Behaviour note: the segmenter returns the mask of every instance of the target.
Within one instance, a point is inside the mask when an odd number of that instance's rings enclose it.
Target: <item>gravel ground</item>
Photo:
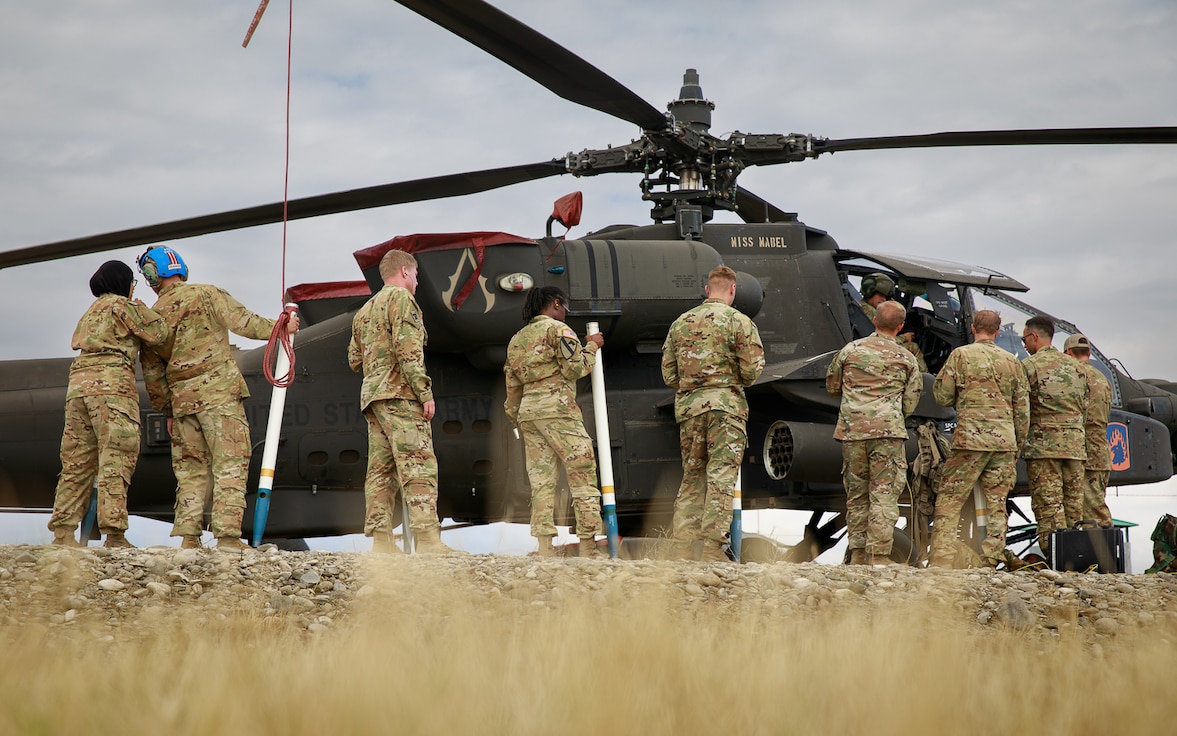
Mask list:
[[[239,553],[159,547],[125,550],[0,544],[0,627],[42,626],[52,630],[94,626],[104,638],[121,639],[147,635],[153,625],[184,617],[227,617],[236,613],[281,618],[313,636],[346,625],[366,599],[383,605],[395,600],[403,613],[437,614],[444,597],[458,595],[488,602],[487,610],[500,611],[499,605],[557,609],[572,599],[605,607],[645,598],[688,607],[818,617],[833,611],[861,611],[928,603],[943,607],[967,627],[1000,627],[1051,635],[1071,627],[1095,637],[1113,637],[1128,629],[1151,628],[1177,636],[1177,576],[1061,573],[1053,571],[926,570],[901,566],[871,567],[809,563],[742,564],[474,555],[370,555],[353,553],[280,551],[269,545]]]

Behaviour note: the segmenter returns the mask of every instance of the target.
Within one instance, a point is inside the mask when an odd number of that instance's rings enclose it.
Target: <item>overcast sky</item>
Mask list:
[[[794,3],[779,0],[550,2],[501,0],[497,5],[598,66],[659,108],[676,96],[685,67],[698,67],[705,96],[716,103],[713,132],[803,132],[834,138],[1002,128],[1177,125],[1177,5],[1170,1],[1022,0],[966,4],[929,1]],[[0,2],[0,250],[281,200],[288,3],[274,0],[248,50],[240,47],[256,0]],[[1177,311],[1173,247],[1177,237],[1177,146],[1060,147],[857,152],[745,172],[741,184],[833,235],[843,247],[929,256],[995,268],[1030,285],[1029,302],[1075,323],[1136,376],[1177,378],[1177,346],[1166,323]],[[295,2],[291,197],[450,173],[546,160],[569,151],[629,142],[638,132],[633,125],[559,99],[539,85],[396,3],[383,0]],[[351,252],[402,233],[493,229],[539,236],[554,199],[578,188],[585,192],[585,222],[572,236],[613,223],[646,221],[636,176],[615,175],[583,180],[561,177],[474,196],[291,223],[285,284],[360,278]],[[91,301],[87,278],[108,257],[132,260],[140,248],[0,271],[0,358],[66,356],[74,324]],[[277,315],[282,283],[280,225],[175,242],[197,281],[220,284],[255,311]]]

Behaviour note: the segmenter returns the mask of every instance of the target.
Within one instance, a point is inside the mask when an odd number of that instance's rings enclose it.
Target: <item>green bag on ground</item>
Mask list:
[[[1167,572],[1177,572],[1177,517],[1165,513],[1158,521],[1151,538],[1154,543],[1154,564],[1145,571],[1146,573]]]

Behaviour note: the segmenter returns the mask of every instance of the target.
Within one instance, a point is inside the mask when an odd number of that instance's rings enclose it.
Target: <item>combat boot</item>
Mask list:
[[[589,537],[579,539],[578,556],[582,558],[600,558],[605,556],[597,545],[594,537]]]
[[[201,549],[202,547],[199,535],[182,535],[181,549]]]
[[[414,536],[416,540],[415,549],[417,553],[424,554],[439,554],[462,555],[469,554],[463,551],[454,549],[444,544],[440,539],[440,533],[438,529],[434,529],[426,531],[415,532]]]
[[[217,549],[223,551],[244,551],[247,547],[240,538],[232,537],[217,537]]]
[[[136,547],[126,539],[123,532],[107,532],[103,546],[106,548],[127,548],[134,549]]]
[[[554,535],[542,535],[537,537],[538,543],[538,555],[541,557],[551,557],[555,556],[555,550],[553,546]]]
[[[379,531],[373,534],[373,544],[371,552],[375,554],[397,554],[402,551],[394,544],[391,535],[383,531]]]
[[[1029,566],[1029,563],[1019,557],[1011,551],[1007,549],[1002,552],[1002,559],[1008,571],[1015,572],[1021,570]]]
[[[852,548],[850,551],[850,558],[848,564],[855,565],[866,565],[868,560],[866,550],[863,548]]]
[[[870,554],[868,556],[870,565],[875,566],[883,566],[895,564],[895,563],[891,558],[889,554]]]
[[[701,562],[726,562],[730,561],[722,548],[722,543],[711,540],[704,540]]]
[[[58,528],[54,530],[54,539],[51,544],[56,546],[77,547],[83,546],[78,542],[73,529],[63,528]]]

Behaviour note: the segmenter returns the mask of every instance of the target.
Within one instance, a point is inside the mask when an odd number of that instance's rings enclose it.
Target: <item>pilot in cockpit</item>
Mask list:
[[[877,272],[862,277],[860,291],[864,297],[860,304],[867,317],[873,321],[878,305],[893,297],[896,292],[895,282],[886,274]],[[899,341],[915,358],[920,371],[925,373],[929,370],[922,351],[915,341],[915,334],[911,332],[905,332],[898,335]]]

